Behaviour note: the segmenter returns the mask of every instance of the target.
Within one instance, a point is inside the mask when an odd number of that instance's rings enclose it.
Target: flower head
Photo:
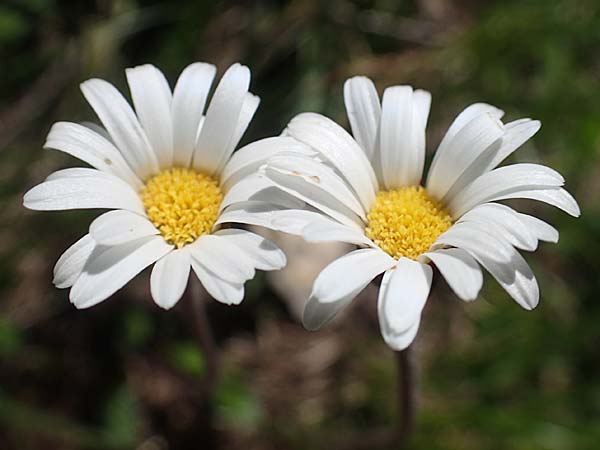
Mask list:
[[[228,69],[220,81],[205,112],[205,107],[216,70],[212,64],[194,63],[182,72],[172,92],[163,74],[155,66],[145,65],[126,70],[135,112],[118,90],[106,81],[94,79],[82,83],[81,90],[104,126],[59,122],[52,127],[45,146],[74,156],[94,167],[59,170],[24,195],[24,206],[36,210],[59,210],[93,208],[110,209],[92,222],[89,232],[61,256],[54,269],[54,284],[60,288],[70,288],[70,300],[79,308],[90,307],[106,299],[149,265],[154,264],[151,276],[151,293],[156,303],[163,308],[171,307],[183,296],[191,268],[210,294],[217,300],[227,304],[237,304],[243,300],[245,281],[254,277],[255,269],[272,270],[285,266],[285,256],[275,245],[256,234],[241,229],[220,227],[227,221],[221,215],[233,202],[227,195],[239,179],[246,164],[240,160],[249,150],[241,151],[241,157],[231,157],[258,106],[259,98],[248,92],[251,75],[247,67],[235,64]],[[243,214],[236,218],[243,223]]]
[[[523,308],[533,309],[539,300],[538,284],[528,265],[517,250],[535,251],[538,241],[558,241],[558,232],[547,223],[496,202],[501,200],[519,198],[538,200],[555,206],[574,216],[580,215],[577,203],[563,187],[564,179],[555,170],[535,164],[498,165],[539,130],[540,122],[528,118],[502,124],[503,112],[491,105],[479,103],[469,106],[452,123],[437,150],[426,179],[422,182],[425,158],[425,131],[431,100],[430,93],[407,86],[395,86],[385,89],[381,103],[373,83],[365,77],[354,77],[344,85],[344,99],[354,138],[333,121],[319,114],[300,114],[290,122],[284,134],[305,145],[301,153],[274,155],[262,168],[262,176],[280,191],[280,195],[262,195],[270,204],[268,213],[239,205],[237,209],[252,213],[254,223],[303,236],[309,242],[336,241],[356,244],[359,248],[334,261],[319,274],[305,308],[303,322],[308,329],[316,329],[330,320],[376,277],[383,273],[378,302],[380,328],[385,341],[396,350],[409,346],[418,331],[421,314],[430,292],[434,265],[461,299],[471,301],[477,297],[483,281],[480,265],[484,267]]]

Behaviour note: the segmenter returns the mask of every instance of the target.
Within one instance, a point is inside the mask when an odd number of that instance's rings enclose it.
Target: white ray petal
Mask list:
[[[474,118],[464,126],[450,139],[444,139],[437,150],[435,158],[430,168],[427,181],[427,189],[430,194],[439,199],[443,199],[446,194],[463,174],[488,152],[497,152],[501,145],[501,139],[504,133],[504,125],[489,112]],[[489,165],[489,161],[493,155],[491,155],[479,172],[472,175],[475,176],[481,175],[483,169]]]
[[[516,214],[529,230],[538,240],[548,242],[557,243],[559,239],[559,233],[554,227],[547,223],[535,217],[526,214],[518,213]]]
[[[94,110],[111,137],[116,146],[135,173],[142,179],[159,171],[158,162],[145,133],[130,105],[116,88],[106,81],[98,79],[90,79],[80,85],[81,91],[90,105]]]
[[[183,295],[188,282],[191,264],[189,250],[185,248],[172,250],[156,262],[151,273],[150,282],[152,297],[157,305],[164,309],[170,309],[180,300]]]
[[[160,232],[146,217],[124,210],[112,210],[101,215],[94,220],[91,224],[89,230],[90,235],[98,245],[111,246],[123,244],[140,238],[159,234]]]
[[[227,151],[223,153],[218,167],[216,171],[217,174],[221,174],[231,157],[234,151],[248,127],[260,103],[260,98],[254,94],[246,93],[238,119],[236,127],[229,143]]]
[[[147,64],[126,69],[126,76],[137,115],[155,155],[161,169],[171,167],[173,158],[173,131],[171,115],[172,94],[168,82],[161,71],[151,64]]]
[[[339,222],[362,232],[364,225],[363,220],[351,209],[337,198],[338,192],[329,192],[323,189],[316,183],[311,183],[302,177],[294,174],[288,171],[279,170],[278,168],[267,165],[264,169],[264,173],[275,186],[293,196],[303,201]]]
[[[144,269],[172,250],[172,246],[167,244],[161,237],[153,236],[126,243],[122,245],[110,247],[103,247],[97,246],[89,258],[81,274],[74,284],[70,292],[70,300],[78,308],[87,308],[93,306],[109,297],[122,287]]]
[[[476,207],[464,215],[459,219],[458,223],[473,221],[490,228],[490,230],[500,235],[512,245],[523,250],[532,251],[537,248],[537,239],[519,217],[517,212],[508,206],[495,203],[484,203]]]
[[[407,258],[399,258],[391,275],[386,294],[380,297],[379,309],[392,333],[401,333],[407,331],[420,316],[429,294],[432,278],[432,271],[430,266]]]
[[[401,258],[398,262],[395,269],[387,271],[384,275],[380,289],[378,301],[378,313],[381,333],[386,343],[396,350],[402,350],[412,343],[417,332],[420,321],[421,314],[427,300],[431,286],[432,276],[432,271],[429,266],[406,258]]]
[[[312,330],[319,328],[328,322],[344,307],[348,304],[378,275],[393,266],[395,262],[390,256],[378,249],[359,249],[342,256],[323,269],[314,282],[313,289],[304,311],[303,318],[303,323],[306,328]],[[343,284],[339,281],[343,279]]]
[[[491,161],[487,169],[490,170],[496,167],[522,145],[538,132],[541,127],[541,123],[537,120],[525,119],[521,119],[505,124],[505,133],[502,140],[502,144],[494,159]]]
[[[412,129],[417,127],[422,128],[422,124],[413,124],[413,89],[409,86],[393,86],[386,89],[383,94],[379,136],[379,147],[383,180],[387,190],[419,183],[421,174],[417,174],[418,158],[422,156],[416,146],[415,138],[416,134]]]
[[[286,264],[286,258],[284,253],[272,242],[257,234],[241,229],[230,228],[217,231],[215,234],[233,243],[242,251],[253,260],[253,263],[256,268],[262,270],[277,270],[283,268]]]
[[[576,201],[570,193],[561,187],[542,187],[544,188],[518,190],[500,193],[499,193],[488,201],[493,201],[509,199],[529,199],[544,202],[560,209],[575,217],[579,217],[581,212],[579,207]]]
[[[64,169],[59,176],[48,180],[32,188],[25,194],[23,202],[25,207],[35,210],[58,210],[101,208],[116,209],[124,209],[139,213],[144,215],[144,208],[136,192],[125,182],[113,175],[93,169]],[[75,174],[75,177],[68,174]]]
[[[523,163],[500,167],[484,174],[476,179],[456,195],[447,206],[455,219],[480,204],[490,202],[502,198],[509,198],[517,192],[534,189],[561,187],[564,183],[564,178],[557,172],[551,168],[535,164]]]
[[[483,284],[483,276],[480,268],[475,259],[462,249],[456,248],[450,248],[446,249],[441,249],[423,254],[420,260],[427,258],[433,262],[447,282],[450,287],[460,299],[467,301],[471,301],[476,299]]]
[[[501,119],[505,112],[497,108],[492,105],[484,103],[476,103],[471,105],[470,105],[461,112],[454,120],[448,129],[438,149],[443,145],[447,145],[444,141],[452,141],[460,130],[470,122],[477,117],[486,114],[490,114],[497,119]],[[434,160],[437,158],[437,151]]]
[[[55,264],[53,274],[53,284],[58,288],[67,288],[72,286],[81,273],[89,257],[93,251],[96,245],[94,241],[89,234],[86,234],[63,253]]]
[[[237,283],[231,282],[223,279],[204,265],[192,258],[191,261],[191,265],[196,275],[210,296],[221,303],[228,305],[239,305],[242,301],[244,297],[244,286],[243,282]]]
[[[142,186],[142,182],[131,169],[117,148],[108,140],[88,127],[79,124],[66,122],[57,122],[52,127],[47,137],[44,147],[61,151],[77,158],[104,172],[110,173],[124,180],[136,189]]]
[[[240,115],[249,86],[251,74],[248,68],[236,63],[227,70],[221,79],[217,87],[206,112],[206,117],[196,144],[192,160],[193,169],[212,175],[216,174],[222,161],[229,152],[230,148],[230,143],[236,131]]]
[[[221,278],[234,284],[241,283],[253,278],[255,274],[255,268],[252,259],[237,246],[233,243],[223,237],[215,235],[203,235],[192,244],[187,246],[191,255],[192,259],[198,262]]]
[[[271,157],[281,152],[305,154],[313,157],[316,153],[308,147],[295,139],[281,136],[262,139],[251,143],[241,148],[233,154],[226,166],[224,168],[221,177],[221,183],[226,190],[247,176],[255,172]]]
[[[378,131],[381,112],[381,105],[377,91],[373,83],[369,78],[362,76],[355,76],[345,81],[344,88],[344,100],[347,114],[351,127],[354,138],[364,151],[369,160],[375,151],[376,140]]]
[[[205,106],[216,71],[216,67],[212,64],[202,63],[193,63],[185,68],[179,77],[174,89],[172,104],[173,142],[173,164],[180,167],[189,167],[190,165],[202,119]]]
[[[378,186],[374,171],[365,153],[353,138],[341,127],[329,118],[315,113],[303,113],[295,117],[288,125],[286,133],[318,151],[324,158],[331,163],[334,167],[350,185],[367,211],[374,201]]]

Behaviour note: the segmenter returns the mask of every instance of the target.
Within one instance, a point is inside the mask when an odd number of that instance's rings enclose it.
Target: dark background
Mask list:
[[[68,303],[68,293],[51,285],[53,264],[63,250],[84,233],[95,212],[26,212],[21,205],[23,192],[55,169],[79,164],[67,156],[41,148],[50,125],[57,120],[83,121],[95,118],[78,90],[78,84],[91,76],[105,78],[125,91],[124,68],[150,62],[162,68],[172,84],[185,65],[197,60],[215,63],[221,72],[232,62],[241,61],[253,70],[252,89],[263,101],[243,142],[279,133],[293,115],[306,110],[322,112],[346,125],[342,96],[342,81],[354,74],[370,75],[380,90],[391,84],[409,84],[432,91],[433,103],[428,135],[429,158],[453,116],[472,101],[487,101],[507,110],[506,120],[530,116],[542,120],[542,130],[512,160],[545,163],[562,172],[583,210],[578,220],[549,207],[523,201],[519,207],[556,225],[562,234],[558,245],[542,244],[537,253],[528,257],[541,285],[541,304],[533,313],[522,310],[488,276],[479,301],[467,305],[455,298],[441,280],[436,283],[416,344],[419,373],[419,417],[410,449],[532,449],[559,450],[600,448],[600,206],[600,4],[597,0],[415,1],[249,1],[239,2],[99,0],[2,0],[0,9],[0,448],[4,450],[53,449],[130,449],[147,450],[212,448],[243,449],[333,449],[341,438],[367,439],[372,431],[395,422],[395,360],[368,317],[368,294],[347,315],[320,332],[308,333],[297,323],[285,285],[310,285],[299,261],[284,279],[260,275],[247,286],[247,297],[240,308],[212,303],[209,310],[221,353],[221,378],[209,404],[201,388],[207,362],[197,346],[187,298],[171,311],[163,312],[150,301],[147,271],[112,298],[91,310],[77,311]]]

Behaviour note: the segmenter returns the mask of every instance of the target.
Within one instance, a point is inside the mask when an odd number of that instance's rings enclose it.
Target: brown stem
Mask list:
[[[400,445],[404,445],[413,432],[415,420],[417,399],[416,398],[416,374],[414,356],[414,352],[411,345],[404,350],[395,353],[397,364],[398,383],[397,392],[398,412],[399,416],[397,432]]]
[[[209,394],[213,392],[218,376],[218,353],[210,322],[207,315],[206,308],[206,304],[209,299],[209,296],[199,282],[191,277],[190,284],[190,299],[194,316],[196,337],[203,352],[206,362],[206,372],[205,379],[206,389]]]

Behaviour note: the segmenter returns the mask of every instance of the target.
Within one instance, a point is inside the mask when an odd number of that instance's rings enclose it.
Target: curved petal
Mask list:
[[[174,89],[171,112],[173,127],[173,164],[180,167],[189,167],[191,162],[204,110],[211,86],[216,73],[216,68],[213,64],[201,63],[193,63],[185,68],[179,77]]]
[[[344,84],[344,100],[347,114],[351,127],[354,138],[364,151],[370,160],[375,150],[378,129],[381,112],[381,105],[377,91],[373,83],[369,78],[362,76],[355,76],[347,80]]]
[[[309,148],[309,147],[293,138],[279,136],[262,139],[251,143],[241,148],[233,154],[224,168],[221,177],[221,184],[227,190],[233,185],[249,175],[256,172],[269,158],[281,152],[303,154],[311,156],[317,154]]]
[[[508,196],[512,196],[518,192],[533,189],[561,187],[564,183],[564,179],[559,173],[548,167],[535,164],[523,163],[500,167],[484,174],[476,179],[456,195],[447,206],[454,218],[459,217],[479,204],[486,203]]]
[[[150,279],[151,293],[152,297],[157,305],[164,309],[170,309],[180,300],[184,293],[188,281],[191,264],[189,251],[185,248],[172,250],[156,262],[153,268]]]
[[[121,245],[140,238],[160,234],[160,232],[146,217],[124,210],[113,210],[103,214],[98,217],[91,223],[89,231],[91,236],[97,244],[107,246]]]
[[[445,279],[448,284],[458,297],[466,301],[471,301],[476,299],[483,284],[483,276],[480,268],[476,260],[465,251],[458,248],[448,248],[425,253],[420,259],[424,257],[432,261]]]
[[[145,133],[132,109],[120,92],[108,82],[98,79],[90,79],[80,85],[82,93],[110,135],[115,144],[136,174],[142,179],[159,171],[158,162]]]
[[[109,297],[122,287],[144,269],[172,250],[173,246],[169,245],[160,237],[152,236],[127,243],[119,246],[107,247],[98,246],[90,256],[81,274],[74,284],[70,292],[70,300],[78,308],[87,308],[93,306]]]
[[[250,80],[250,72],[247,67],[236,63],[225,72],[217,87],[207,110],[205,119],[196,144],[192,160],[193,169],[212,175],[216,174],[223,160],[227,160],[230,153],[230,143],[236,131],[241,111],[248,91]]]
[[[282,269],[286,264],[286,258],[284,253],[272,242],[257,234],[242,229],[228,228],[228,229],[219,230],[215,234],[231,242],[235,245],[250,258],[252,259],[254,266],[258,269],[267,271]]]
[[[89,257],[92,253],[96,245],[94,241],[89,234],[86,234],[63,253],[55,264],[53,274],[53,284],[58,288],[67,288],[72,286],[81,273]]]
[[[62,171],[62,177],[50,179],[34,187],[25,194],[23,202],[25,207],[35,210],[57,210],[103,208],[114,209],[126,209],[137,213],[144,214],[144,208],[137,194],[127,183],[112,175],[93,169],[67,169]],[[70,176],[71,172],[77,176]]]
[[[242,283],[254,277],[255,273],[255,269],[252,259],[242,251],[235,244],[220,236],[214,235],[204,235],[188,246],[192,259],[200,263],[205,267],[216,274],[221,278],[232,283]]]
[[[393,266],[395,262],[390,256],[378,249],[359,249],[342,256],[323,269],[314,282],[313,289],[304,311],[303,324],[308,330],[316,330],[328,322],[344,307],[348,304],[378,275]],[[342,278],[345,282],[339,283]]]
[[[443,139],[438,149],[429,171],[427,182],[427,189],[430,194],[439,199],[443,199],[446,194],[460,178],[484,153],[497,152],[501,144],[501,139],[504,133],[504,125],[490,113],[486,113],[473,119],[460,129],[452,139]],[[489,159],[481,169],[483,171],[489,164]],[[483,172],[473,174],[478,177]]]
[[[519,217],[517,212],[507,206],[495,203],[486,203],[476,207],[464,215],[459,219],[459,223],[471,221],[479,223],[491,229],[494,233],[498,233],[512,245],[523,250],[532,251],[537,248],[537,239]]]
[[[554,227],[547,223],[535,217],[521,213],[517,213],[518,218],[522,221],[536,239],[547,242],[557,243],[559,239],[559,233]]]
[[[345,130],[333,121],[321,115],[313,113],[303,113],[296,116],[288,125],[286,133],[318,151],[324,158],[332,164],[353,189],[364,208],[368,210],[374,201],[378,185],[376,177],[370,162],[361,148]]]
[[[221,303],[228,305],[236,305],[240,304],[244,296],[244,283],[236,283],[227,281],[221,278],[216,274],[198,261],[192,258],[191,261],[191,265],[196,275],[206,290],[213,298]]]
[[[430,291],[432,279],[432,271],[429,266],[406,258],[401,258],[394,270],[387,271],[383,278],[378,299],[378,313],[381,333],[387,344],[395,350],[403,350],[411,344],[418,330],[421,315]]]
[[[490,170],[496,167],[522,145],[538,132],[541,127],[541,123],[539,121],[526,118],[527,119],[521,119],[505,124],[505,133],[502,139],[502,144],[494,159],[490,163],[487,170]]]
[[[61,151],[77,158],[104,172],[110,173],[122,179],[131,185],[135,189],[142,187],[142,182],[131,169],[117,148],[108,140],[88,127],[79,124],[66,122],[57,122],[52,127],[47,137],[44,147]]]
[[[544,188],[532,189],[523,189],[499,193],[488,201],[493,201],[509,199],[529,199],[543,202],[556,207],[564,211],[574,217],[580,217],[580,209],[576,201],[570,193],[564,189],[559,187],[542,187]]]
[[[154,152],[160,168],[167,168],[172,165],[173,155],[173,130],[171,116],[172,93],[168,83],[162,72],[153,65],[146,64],[132,68],[126,69],[126,75],[136,113]]]

